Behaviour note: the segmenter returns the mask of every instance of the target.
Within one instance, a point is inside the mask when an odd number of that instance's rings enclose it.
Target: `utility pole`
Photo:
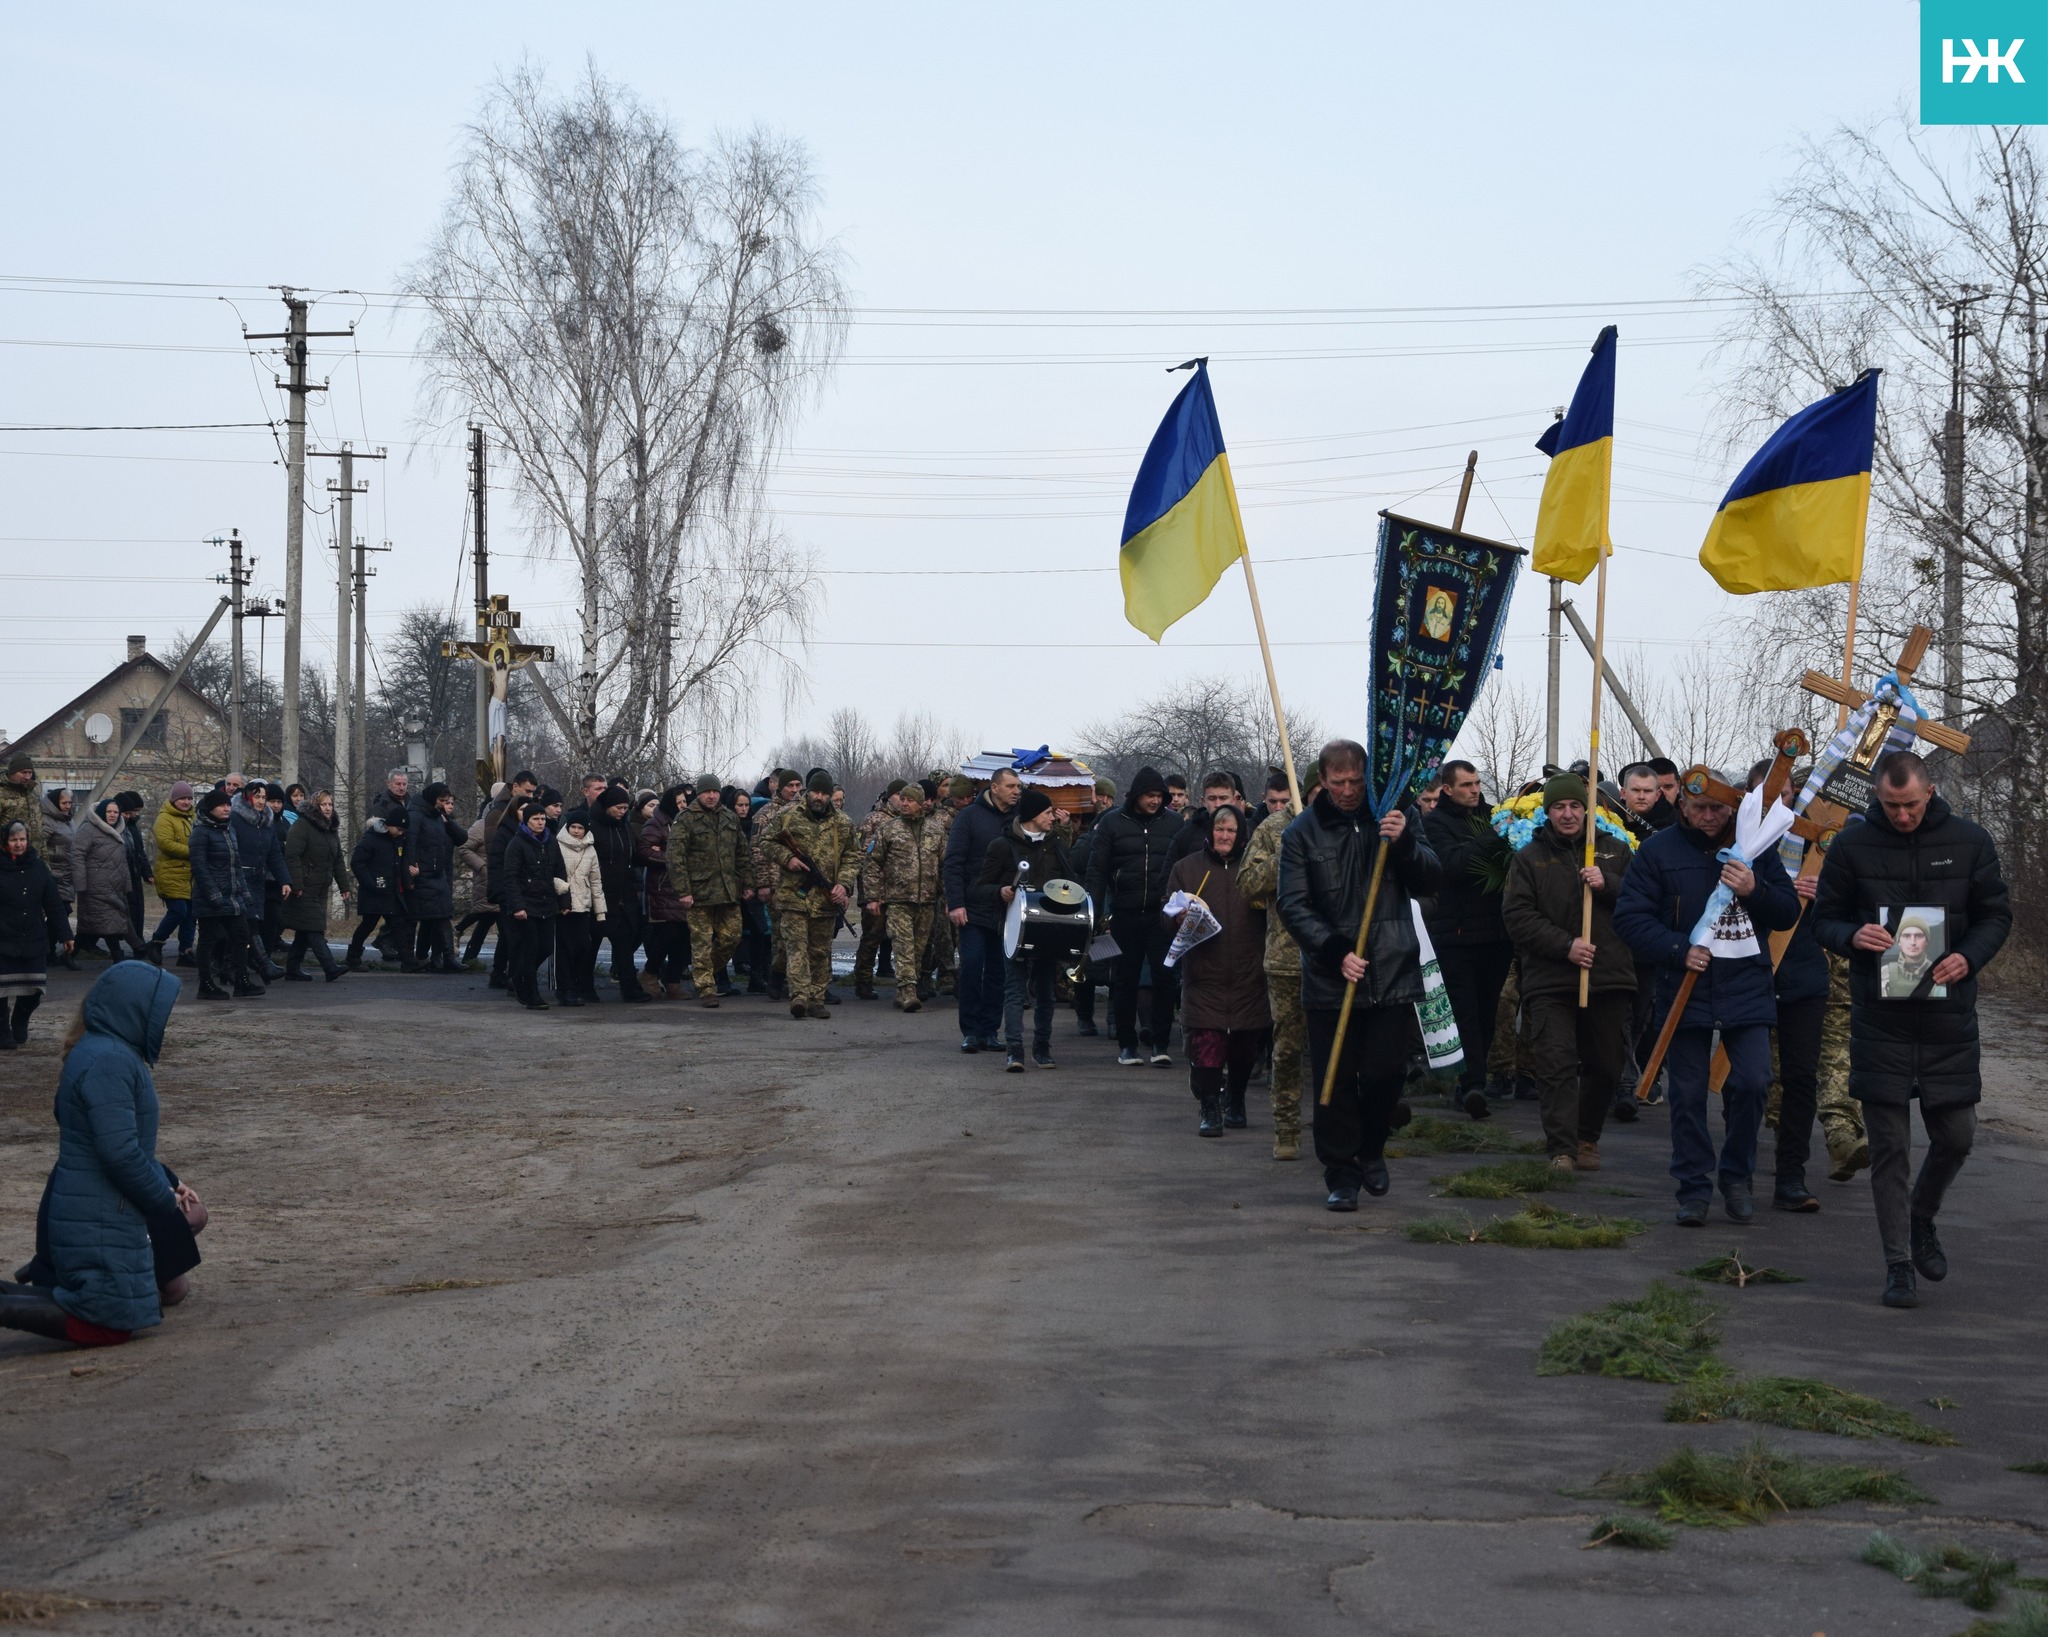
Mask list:
[[[1562,581],[1553,575],[1550,579],[1547,649],[1546,740],[1545,763],[1553,767],[1560,766],[1560,713],[1561,663],[1563,644],[1562,617]]]
[[[474,593],[477,640],[487,640],[489,622],[487,488],[485,428],[473,423],[469,428],[471,440],[471,505],[474,545]],[[492,696],[489,672],[480,666],[475,676],[475,764],[483,794],[488,795],[488,782],[481,771],[491,762],[490,704]]]
[[[672,656],[676,635],[676,604],[673,595],[663,598],[660,611],[662,642],[659,657],[656,705],[656,779],[650,782],[661,784],[669,779],[669,734],[671,710]]]
[[[305,486],[306,399],[309,393],[328,389],[325,381],[316,387],[307,382],[308,340],[315,337],[353,337],[353,329],[316,333],[307,328],[311,303],[296,296],[292,287],[279,287],[288,312],[286,332],[244,332],[245,340],[283,340],[289,380],[273,380],[278,389],[288,393],[287,424],[286,612],[280,768],[281,778],[288,784],[299,778],[300,742],[300,660],[303,613],[303,537]]]
[[[243,717],[243,590],[253,576],[243,565],[243,545],[237,528],[224,543],[216,536],[214,544],[226,543],[230,557],[230,568],[227,576],[216,576],[217,581],[229,585],[231,624],[231,675],[228,762],[231,771],[242,771],[243,743],[242,731]]]
[[[345,442],[337,451],[314,451],[317,458],[337,458],[340,477],[327,481],[327,491],[335,497],[337,573],[336,684],[333,702],[334,726],[333,762],[337,813],[346,817],[354,813],[353,803],[360,793],[351,781],[353,731],[352,726],[351,635],[354,612],[352,561],[353,532],[352,515],[353,496],[367,491],[367,482],[356,483],[353,468],[355,460],[382,460],[385,452],[358,452]]]
[[[367,702],[368,684],[367,581],[376,571],[368,566],[367,556],[370,551],[388,552],[392,549],[388,541],[376,548],[369,548],[360,536],[354,542],[355,662],[356,681],[349,762],[351,789],[360,800],[367,791]]]
[[[1935,303],[1938,310],[1951,313],[1951,398],[1944,424],[1942,447],[1943,475],[1943,507],[1948,527],[1941,558],[1941,648],[1945,720],[1953,722],[1963,720],[1963,593],[1962,548],[1964,536],[1965,362],[1969,307],[1990,293],[1987,287],[1963,284],[1955,297]]]

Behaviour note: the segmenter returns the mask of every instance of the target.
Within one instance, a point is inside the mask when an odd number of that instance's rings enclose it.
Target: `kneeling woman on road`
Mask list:
[[[1168,895],[1181,890],[1201,899],[1219,924],[1221,930],[1189,949],[1180,960],[1182,1021],[1193,1092],[1200,1105],[1199,1135],[1219,1138],[1224,1128],[1246,1128],[1245,1090],[1271,1028],[1264,969],[1265,912],[1252,906],[1240,889],[1238,878],[1244,853],[1244,820],[1236,808],[1225,804],[1211,814],[1207,846],[1177,862],[1167,878]],[[1176,926],[1183,917],[1168,918]]]
[[[180,983],[176,976],[145,962],[116,963],[92,986],[71,1033],[55,1103],[61,1146],[38,1212],[36,1256],[14,1283],[0,1282],[0,1325],[80,1345],[116,1345],[161,1322],[162,1308],[182,1302],[189,1289],[187,1275],[200,1259],[193,1236],[205,1225],[206,1212],[198,1197],[155,1157],[160,1108],[149,1067],[157,1059]]]

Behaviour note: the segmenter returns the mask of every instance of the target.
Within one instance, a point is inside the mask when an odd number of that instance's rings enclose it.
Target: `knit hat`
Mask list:
[[[591,827],[592,816],[589,808],[580,805],[566,810],[562,815],[561,822],[565,829],[572,825],[579,825],[587,830]]]
[[[1916,930],[1924,936],[1931,936],[1931,930],[1924,917],[1916,913],[1905,915],[1900,921],[1897,931],[1900,936],[1910,930]]]
[[[194,799],[195,794],[193,786],[188,782],[179,779],[171,786],[168,799],[173,801]]]
[[[426,804],[430,808],[443,797],[452,795],[451,788],[444,783],[436,782],[428,785],[423,793],[423,799]]]
[[[821,768],[812,769],[806,781],[806,789],[809,793],[822,794],[830,797],[835,787],[833,777],[829,771]]]
[[[1115,782],[1107,777],[1098,777],[1095,781],[1094,789],[1098,796],[1114,799],[1118,793]]]
[[[224,788],[217,786],[208,790],[198,801],[198,809],[204,813],[210,813],[230,808],[233,800]]]
[[[801,775],[794,770],[786,767],[778,767],[771,774],[769,794],[778,793],[782,787],[793,780],[801,780]]]
[[[402,807],[394,809],[382,818],[382,822],[387,830],[409,828],[409,811]]]
[[[120,809],[125,813],[142,811],[145,805],[144,800],[140,793],[133,790],[125,790],[117,793],[115,799]]]
[[[886,796],[893,797],[900,795],[911,781],[901,778],[897,778],[890,781],[886,788]]]
[[[1027,786],[1022,791],[1014,811],[1015,820],[1021,824],[1043,813],[1054,805],[1052,800],[1042,789]]]
[[[490,787],[490,800],[495,801],[502,799],[508,787],[506,781],[494,781]]]
[[[19,751],[12,756],[7,765],[7,771],[10,775],[22,772],[35,772],[34,759],[25,751]]]
[[[924,801],[928,804],[937,799],[940,787],[940,781],[933,778],[927,778],[918,782]]]
[[[716,774],[706,772],[695,781],[694,794],[700,797],[706,793],[722,793],[722,782]]]
[[[1587,791],[1584,779],[1578,774],[1567,772],[1555,775],[1545,782],[1542,789],[1542,800],[1546,809],[1557,801],[1573,801],[1585,807],[1587,800]]]
[[[630,792],[617,784],[611,784],[604,789],[593,804],[594,811],[603,812],[617,806],[631,807],[633,798]]]
[[[964,799],[973,796],[973,782],[964,775],[955,774],[947,781],[945,786],[947,797],[954,800]]]

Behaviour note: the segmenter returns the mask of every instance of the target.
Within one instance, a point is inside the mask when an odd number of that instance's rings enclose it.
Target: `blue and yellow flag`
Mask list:
[[[1128,621],[1158,643],[1167,628],[1203,602],[1229,565],[1245,555],[1246,541],[1204,359],[1196,359],[1193,378],[1174,400],[1147,450],[1129,500],[1123,529],[1120,565]]]
[[[1700,552],[1700,562],[1724,589],[1735,594],[1801,589],[1857,580],[1861,576],[1873,463],[1879,371],[1869,370],[1850,386],[1790,417],[1747,463],[1722,501]]]
[[[1536,446],[1552,457],[1539,506],[1530,566],[1535,572],[1579,583],[1596,567],[1603,552],[1611,552],[1609,513],[1612,467],[1617,327],[1609,325],[1601,331],[1564,419],[1547,430]]]

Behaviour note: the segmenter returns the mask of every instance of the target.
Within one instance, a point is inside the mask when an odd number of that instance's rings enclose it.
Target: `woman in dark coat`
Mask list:
[[[137,959],[143,956],[139,936],[131,918],[130,889],[130,857],[123,818],[116,798],[108,797],[84,817],[74,831],[71,853],[78,940],[88,945],[103,938],[116,959],[121,958],[124,944]]]
[[[740,953],[734,967],[744,962],[748,975],[747,994],[768,994],[772,957],[772,933],[766,898],[758,891],[743,896]],[[728,785],[721,788],[721,804],[733,810],[751,847],[755,829],[754,811],[760,800],[735,786]],[[690,954],[688,930],[685,924],[681,942],[686,969]]]
[[[1224,1129],[1246,1127],[1245,1090],[1271,1028],[1264,969],[1266,913],[1252,906],[1238,887],[1244,852],[1243,818],[1235,807],[1225,805],[1212,812],[1206,846],[1177,862],[1168,874],[1167,893],[1186,892],[1202,900],[1221,928],[1180,957],[1182,1019],[1192,1090],[1200,1105],[1199,1135],[1218,1138]],[[1184,916],[1166,918],[1176,927]]]
[[[1043,790],[1025,787],[1002,833],[989,842],[978,877],[968,886],[966,904],[970,915],[1002,927],[1019,888],[1042,890],[1045,881],[1076,878],[1066,844],[1054,830],[1061,816]],[[1057,973],[1069,955],[1063,951],[1020,949],[1005,965],[1004,1016],[1007,1073],[1024,1072],[1022,1022],[1027,993],[1034,1004],[1032,1060],[1039,1068],[1055,1068],[1050,1046]]]
[[[30,846],[26,825],[17,819],[8,823],[0,840],[0,1050],[11,1050],[26,1042],[30,1017],[39,1005],[47,982],[47,954],[53,948],[70,953],[71,932],[63,898],[52,872]]]
[[[409,860],[418,868],[413,877],[410,911],[417,925],[415,948],[420,965],[429,972],[455,973],[462,969],[455,959],[454,908],[457,851],[467,843],[467,832],[452,820],[453,798],[448,785],[432,782],[410,806]]]
[[[506,847],[502,879],[503,905],[513,940],[508,976],[514,996],[528,1009],[547,1009],[548,1004],[539,994],[537,972],[546,951],[552,947],[554,920],[559,911],[559,899],[554,883],[565,874],[564,862],[550,833],[547,806],[538,795],[516,808],[516,827]]]
[[[401,969],[410,973],[421,969],[412,956],[410,918],[411,887],[418,872],[410,853],[408,810],[393,806],[383,817],[370,819],[351,855],[351,867],[358,887],[357,910],[360,917],[347,949],[346,964],[349,970],[361,970],[364,945],[381,920],[387,922],[387,931],[399,929],[398,947],[404,952]]]
[[[282,953],[281,947],[272,947],[269,940],[266,895],[276,888],[288,899],[289,877],[283,857],[283,838],[286,827],[270,804],[267,784],[252,782],[232,801],[231,819],[243,880],[242,898],[251,947],[250,967],[266,980],[281,977],[281,970],[271,964],[271,958]]]
[[[198,921],[199,998],[210,1000],[227,999],[230,989],[236,997],[253,998],[266,992],[247,972],[248,951],[247,906],[238,844],[229,816],[233,798],[216,786],[198,799],[198,819],[192,827],[188,841],[193,910]]]
[[[306,804],[286,834],[283,851],[293,893],[284,906],[285,927],[294,937],[284,968],[288,981],[312,981],[302,970],[305,957],[310,950],[329,983],[345,975],[347,969],[334,960],[326,937],[330,886],[339,893],[346,908],[354,886],[344,858],[332,793],[322,790]]]
[[[113,1345],[161,1322],[162,1308],[184,1299],[189,1270],[200,1262],[193,1236],[205,1225],[205,1211],[197,1196],[155,1157],[160,1109],[151,1074],[180,985],[176,976],[144,962],[120,962],[101,975],[85,1000],[70,1039],[55,1102],[61,1146],[38,1212],[37,1247],[24,1284],[0,1284],[0,1325],[82,1345]]]
[[[667,852],[670,830],[682,802],[688,800],[692,786],[677,785],[662,793],[658,801],[647,808],[639,827],[640,857],[645,869],[647,912],[645,982],[658,985],[668,999],[680,998],[689,969],[687,914],[667,875]]]

